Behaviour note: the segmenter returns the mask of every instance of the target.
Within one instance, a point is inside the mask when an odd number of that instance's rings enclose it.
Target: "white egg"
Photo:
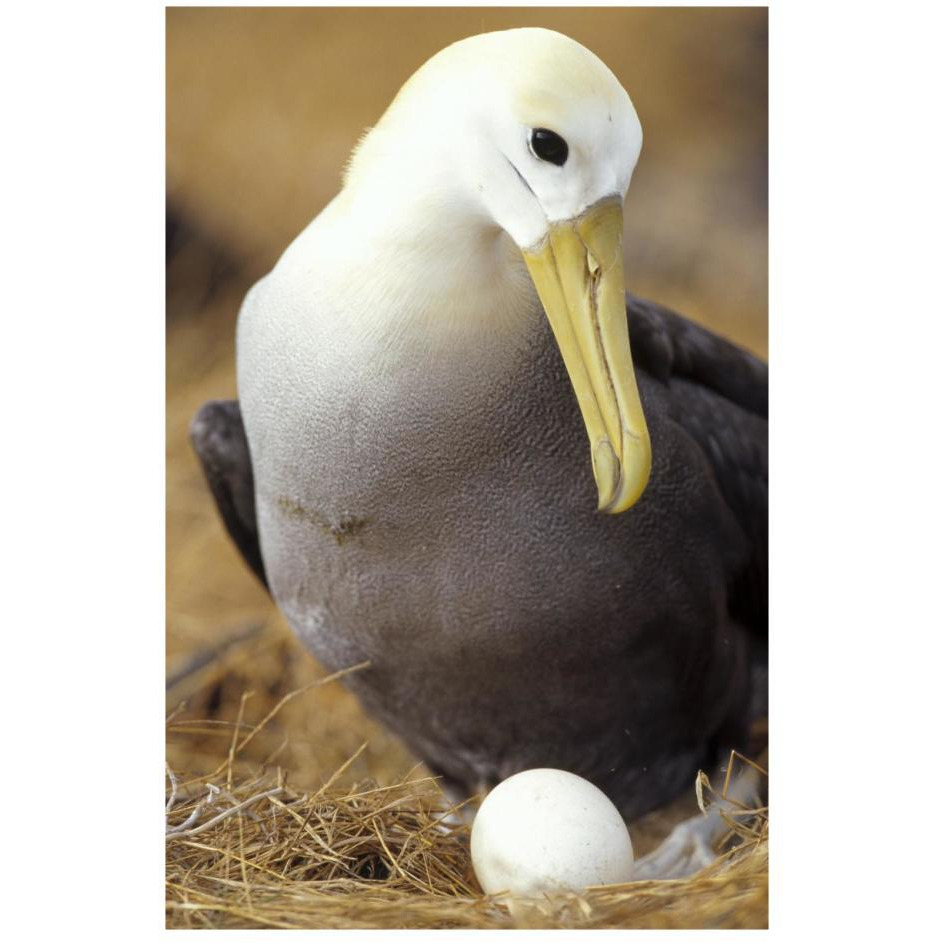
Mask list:
[[[633,878],[634,858],[629,832],[618,810],[602,791],[586,780],[571,773],[554,769],[533,769],[513,775],[492,790],[481,805],[471,831],[471,852],[473,867],[483,890],[489,895],[507,891],[515,898],[540,898],[562,892],[582,893],[587,886],[628,882]]]

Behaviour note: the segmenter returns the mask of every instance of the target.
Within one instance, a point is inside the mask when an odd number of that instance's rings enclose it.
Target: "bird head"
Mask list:
[[[513,241],[526,267],[556,338],[586,426],[601,512],[620,513],[637,501],[646,486],[651,466],[650,443],[633,369],[625,311],[622,249],[623,203],[642,146],[642,129],[630,98],[612,72],[590,51],[564,35],[543,29],[516,29],[471,37],[449,46],[426,63],[404,86],[373,132],[364,139],[348,170],[348,187],[371,174],[406,192],[416,188],[433,195],[441,212],[459,223],[501,233]]]

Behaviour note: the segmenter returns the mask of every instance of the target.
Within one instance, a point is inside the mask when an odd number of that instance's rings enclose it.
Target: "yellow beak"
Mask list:
[[[524,258],[553,331],[578,400],[590,441],[593,469],[599,495],[599,511],[616,514],[628,509],[639,499],[647,483],[651,467],[650,440],[641,405],[631,357],[625,305],[622,254],[623,207],[617,196],[599,202],[577,218],[553,224],[546,239],[534,249],[524,251]]]

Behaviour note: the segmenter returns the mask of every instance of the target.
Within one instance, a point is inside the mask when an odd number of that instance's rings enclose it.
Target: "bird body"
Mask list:
[[[240,473],[254,481],[254,521],[241,520],[260,544],[267,586],[300,639],[332,670],[370,662],[347,680],[362,702],[460,792],[486,788],[520,770],[537,766],[567,769],[597,783],[630,819],[676,795],[718,746],[740,743],[747,722],[751,653],[763,604],[731,598],[765,569],[765,367],[749,355],[651,304],[632,300],[628,312],[636,371],[629,357],[619,261],[609,263],[597,237],[625,193],[641,140],[631,103],[605,67],[565,36],[526,30],[468,40],[411,80],[355,156],[344,189],[249,294],[240,313],[237,342],[239,395],[252,466]],[[542,198],[543,177],[508,146],[485,160],[477,134],[464,155],[455,151],[456,117],[433,120],[458,86],[477,130],[480,116],[467,101],[468,68],[480,70],[480,47],[493,51],[506,47],[558,63],[559,76],[525,99],[529,126],[571,113],[612,128],[611,146],[626,145],[618,160],[600,163],[601,138],[579,151],[579,130],[564,135],[580,179],[559,178],[564,194]],[[594,330],[567,340],[568,322],[554,319],[553,281],[573,243],[585,254],[583,298]],[[407,132],[422,112],[433,112],[417,142]],[[484,73],[496,84],[508,79],[499,57]],[[210,451],[205,423],[193,436],[205,462]],[[518,203],[537,200],[543,215],[528,222]],[[585,113],[567,104],[567,93],[596,104]],[[529,89],[516,54],[515,81]],[[492,185],[504,196],[481,196]],[[423,145],[435,159],[419,161]]]

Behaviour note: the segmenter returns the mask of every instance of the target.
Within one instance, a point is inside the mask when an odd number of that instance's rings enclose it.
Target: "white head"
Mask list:
[[[406,83],[375,128],[366,135],[352,157],[342,193],[332,211],[328,247],[344,243],[345,261],[332,266],[342,290],[367,292],[359,307],[417,337],[457,326],[464,338],[494,340],[496,323],[533,312],[533,284],[551,324],[581,408],[589,437],[601,509],[615,514],[631,506],[646,486],[651,462],[649,439],[636,386],[627,333],[622,266],[622,204],[641,149],[642,133],[634,106],[614,75],[596,56],[566,36],[543,29],[519,29],[474,36],[451,45],[433,57]]]
[[[356,188],[369,181],[406,188],[415,181],[455,202],[458,198],[506,232],[522,250],[533,247],[547,235],[548,223],[575,218],[592,205],[611,195],[624,199],[642,147],[642,129],[629,96],[606,65],[586,48],[560,33],[535,27],[483,34],[464,39],[438,52],[409,79],[375,128],[365,137],[350,163],[345,183]],[[565,146],[565,161],[559,162],[560,149],[551,154],[544,131],[553,133]]]

